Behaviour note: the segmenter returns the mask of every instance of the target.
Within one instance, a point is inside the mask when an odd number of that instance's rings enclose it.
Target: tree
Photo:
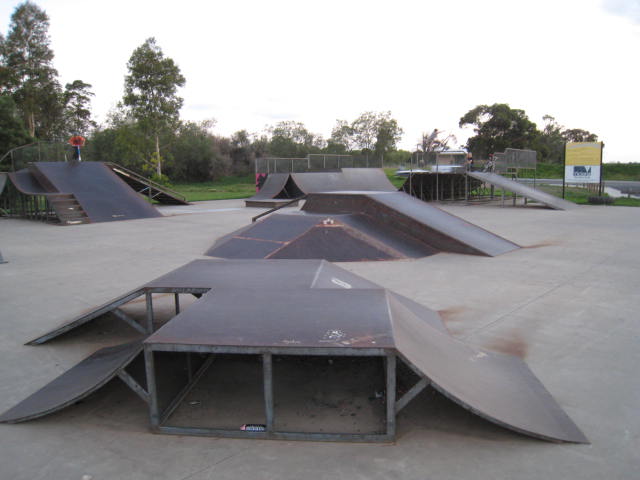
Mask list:
[[[56,134],[55,129],[59,124],[61,113],[61,89],[57,79],[58,74],[52,64],[54,53],[49,47],[50,41],[48,34],[49,20],[45,12],[32,2],[27,1],[17,7],[12,16],[8,34],[2,43],[1,56],[2,60],[1,85],[2,93],[7,93],[11,95],[23,117],[30,136],[41,138],[51,138]]]
[[[344,120],[337,120],[336,125],[333,129],[328,143],[331,148],[335,150],[343,150],[340,153],[351,151],[356,147],[354,137],[354,131],[350,123]]]
[[[280,157],[303,157],[310,153],[318,153],[323,147],[325,143],[324,139],[319,135],[310,132],[303,123],[294,121],[282,121],[273,126],[267,127],[266,131],[269,137],[268,149],[269,155]]]
[[[179,112],[183,103],[183,99],[177,95],[177,89],[185,84],[185,79],[180,72],[179,68],[171,58],[165,58],[163,53],[153,37],[148,39],[134,51],[127,65],[129,73],[125,78],[125,93],[123,101],[144,132],[154,141],[153,161],[156,165],[156,172],[158,177],[162,177],[162,159],[160,149],[160,136],[167,131],[175,131],[179,123]]]
[[[506,148],[529,148],[538,135],[536,124],[530,121],[523,110],[510,108],[508,104],[495,104],[490,106],[480,105],[469,111],[460,119],[459,124],[461,128],[467,125],[473,125],[476,135],[468,139],[466,148],[472,152],[474,156],[485,157],[492,153],[502,151]]]
[[[562,136],[565,142],[596,142],[599,140],[597,135],[582,129],[569,129],[562,132]]]
[[[90,107],[91,97],[95,95],[90,91],[91,85],[79,80],[75,80],[74,82],[66,84],[63,96],[64,106],[63,118],[64,122],[63,126],[67,134],[74,135],[82,135],[86,136],[90,130],[96,128],[97,124],[91,119],[91,114]]]
[[[333,130],[329,144],[334,148],[335,146],[342,145],[345,151],[351,151],[358,149],[367,152],[373,152],[378,156],[382,157],[388,151],[395,149],[397,142],[401,139],[403,131],[399,126],[396,120],[391,117],[391,112],[373,112],[369,111],[362,114],[351,123],[344,120],[337,120],[336,125]]]
[[[9,95],[0,95],[0,157],[13,148],[29,143],[32,139],[26,129],[13,100]]]
[[[534,142],[531,147],[537,151],[542,162],[553,163],[562,163],[566,142],[593,142],[598,140],[598,136],[582,129],[568,129],[557,123],[556,119],[552,116],[547,114],[543,118],[545,125]]]
[[[208,120],[201,122],[187,122],[180,126],[178,133],[174,141],[168,149],[174,158],[179,158],[180,162],[173,165],[172,178],[187,181],[211,181],[229,173],[231,161],[230,155],[230,143],[228,139],[213,135],[209,130],[213,125],[213,121]]]

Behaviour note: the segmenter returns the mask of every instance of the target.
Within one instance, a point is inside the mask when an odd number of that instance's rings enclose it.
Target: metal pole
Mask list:
[[[395,405],[396,401],[396,355],[393,353],[387,355],[386,360],[386,401],[387,399],[386,408],[386,434],[391,437],[395,437],[396,431]]]
[[[150,292],[145,293],[146,299],[147,322],[147,330],[148,334],[153,332],[153,325],[154,319],[153,306],[152,293]]]
[[[565,194],[566,174],[566,143],[563,152],[563,167],[564,165],[563,171],[562,196],[563,200],[565,198]]]
[[[599,187],[599,191],[598,195],[601,196],[603,195],[603,152],[604,144],[605,143],[601,142],[601,149],[600,170]]]
[[[180,312],[180,307],[179,294],[177,293],[175,293],[175,312],[177,316]]]
[[[150,346],[145,346],[144,349],[145,367],[146,371],[147,389],[149,394],[149,407],[151,428],[156,430],[159,426],[159,411],[156,381],[155,374],[154,355]]]
[[[272,357],[272,353],[264,353],[262,358],[263,362],[263,372],[264,394],[266,425],[267,432],[272,432],[274,424],[274,412],[273,389],[273,378]]]
[[[411,155],[410,160],[410,164],[409,183],[409,194],[413,196],[412,183],[412,179],[413,173],[412,175],[413,159],[413,155]]]

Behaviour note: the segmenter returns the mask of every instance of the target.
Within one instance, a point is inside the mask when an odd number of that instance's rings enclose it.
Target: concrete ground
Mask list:
[[[193,479],[421,479],[636,479],[640,468],[640,377],[637,371],[640,364],[640,294],[640,208],[585,206],[569,212],[532,208],[502,208],[494,206],[444,206],[446,210],[527,247],[496,258],[441,254],[415,261],[352,263],[339,265],[441,312],[452,334],[476,345],[521,356],[591,441],[590,445],[554,444],[518,435],[482,420],[428,389],[400,413],[398,441],[393,445],[262,441],[156,435],[149,432],[146,405],[117,380],[86,400],[59,413],[23,424],[0,425],[0,479]],[[22,344],[74,316],[200,256],[220,236],[247,224],[261,209],[245,209],[240,199],[164,209],[166,218],[59,227],[24,220],[0,219],[0,252],[9,263],[0,265],[0,411],[6,410],[103,345],[120,344],[129,332],[95,326],[41,346],[29,347]]]

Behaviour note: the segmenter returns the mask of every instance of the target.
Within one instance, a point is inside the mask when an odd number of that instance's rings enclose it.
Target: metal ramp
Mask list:
[[[276,262],[261,260],[203,260],[193,261],[149,282],[144,285],[79,314],[56,328],[29,341],[25,345],[37,345],[45,343],[86,324],[108,313],[112,313],[117,319],[123,321],[143,335],[147,335],[153,331],[154,314],[153,309],[153,294],[173,293],[174,297],[176,314],[180,312],[179,294],[203,295],[213,288],[230,287],[261,288],[270,283],[279,272],[286,271],[286,277],[278,279],[279,284],[288,289],[313,288],[371,288],[374,284],[346,271],[323,260],[280,260]],[[119,307],[144,295],[148,314],[144,324],[139,323],[126,315]]]
[[[262,188],[252,197],[245,200],[245,207],[263,207],[274,208],[291,202],[295,197],[288,192],[286,187],[290,177],[288,173],[272,173],[267,176]],[[298,203],[293,201],[292,206]]]
[[[152,429],[160,433],[299,440],[386,442],[395,440],[397,414],[429,385],[470,411],[505,428],[541,439],[565,442],[588,443],[587,439],[520,358],[474,348],[452,337],[436,312],[324,261],[229,261],[197,260],[152,281],[145,285],[159,292],[208,292],[187,309],[175,316],[144,340],[100,350],[0,416],[0,422],[12,423],[31,420],[65,408],[92,393],[117,376],[148,404]],[[283,430],[279,420],[277,379],[287,375],[284,359],[324,358],[338,362],[353,357],[377,366],[376,381],[385,391],[375,427],[373,432],[310,430]],[[174,420],[174,415],[187,400],[189,393],[200,384],[209,391],[221,389],[218,383],[209,384],[207,371],[225,369],[220,356],[251,357],[261,370],[258,391],[264,406],[265,423],[262,431],[248,431],[235,427],[217,426],[209,411],[204,417],[195,416],[191,409],[189,425]],[[413,372],[417,381],[408,389],[398,389],[397,372],[401,362]],[[245,399],[241,397],[233,399],[233,405]],[[309,371],[309,382],[314,381],[313,371]],[[142,351],[146,376],[142,373]]]
[[[36,162],[30,164],[28,168],[7,174],[16,191],[7,199],[10,209],[29,218],[57,219],[64,225],[160,217],[161,215],[150,203],[135,192],[109,168],[101,162]]]
[[[401,192],[360,192],[313,193],[308,195],[302,212],[269,215],[264,219],[242,228],[217,240],[204,255],[222,258],[246,258],[299,259],[320,258],[334,262],[389,260],[408,258],[419,258],[443,252],[490,256],[499,255],[521,248],[514,243],[466,221]]]
[[[262,188],[256,195],[245,201],[247,207],[259,206],[264,207],[276,207],[311,193],[342,191],[375,191],[394,192],[398,190],[389,180],[382,169],[368,168],[343,168],[336,171],[304,172],[300,173],[275,173],[269,174]]]
[[[79,401],[98,390],[115,377],[119,377],[129,386],[136,391],[146,400],[146,393],[144,389],[125,369],[142,353],[142,343],[139,341],[128,344],[100,349],[37,391],[0,416],[0,422],[9,423],[16,423],[32,420],[59,411]]]
[[[500,188],[504,190],[509,191],[533,201],[541,203],[550,208],[557,210],[569,210],[577,207],[576,204],[539,190],[530,187],[497,174],[489,172],[468,171],[468,175],[473,178]]]
[[[126,183],[137,192],[145,196],[162,204],[173,205],[189,205],[185,197],[181,194],[137,173],[117,164],[109,162],[104,163]]]

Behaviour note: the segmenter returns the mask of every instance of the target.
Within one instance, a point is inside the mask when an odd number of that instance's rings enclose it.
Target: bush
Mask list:
[[[589,196],[588,198],[588,202],[589,204],[598,205],[610,205],[614,204],[615,200],[615,199],[607,195],[603,195],[605,196]]]

